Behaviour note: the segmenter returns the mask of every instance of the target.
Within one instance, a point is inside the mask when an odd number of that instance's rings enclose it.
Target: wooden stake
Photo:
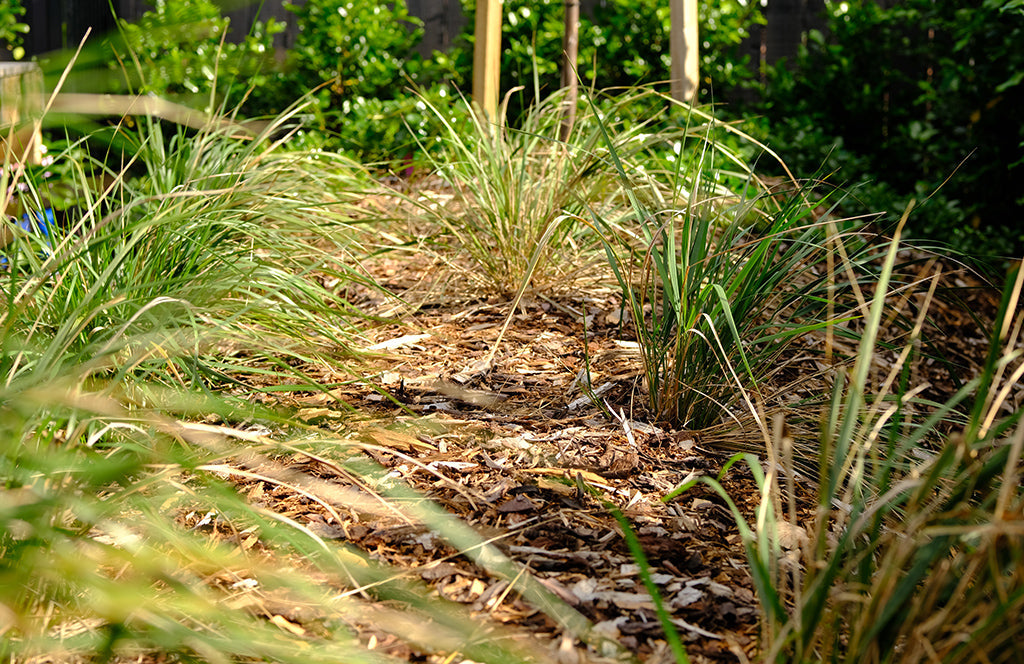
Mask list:
[[[575,119],[578,96],[578,77],[577,73],[579,30],[579,0],[565,0],[565,23],[563,43],[563,64],[561,82],[562,87],[566,89],[564,114],[560,131],[560,137],[562,141],[566,141],[571,133]]]
[[[671,93],[673,98],[679,101],[693,103],[696,99],[699,81],[699,68],[698,63],[699,45],[697,0],[670,0],[671,29],[670,34],[671,69]]]
[[[502,0],[477,0],[476,7],[473,82],[473,99],[490,121],[497,121],[497,111],[500,81],[501,37],[502,15]]]

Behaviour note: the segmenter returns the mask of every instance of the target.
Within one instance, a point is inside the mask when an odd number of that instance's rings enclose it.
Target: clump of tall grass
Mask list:
[[[918,415],[911,415],[919,388],[906,382],[906,370],[928,309],[923,306],[911,339],[873,394],[869,378],[877,341],[886,312],[887,290],[897,250],[894,242],[883,268],[853,368],[837,382],[830,402],[825,407],[816,461],[819,476],[799,478],[796,461],[807,449],[796,447],[780,415],[773,432],[764,427],[770,444],[766,471],[755,457],[748,457],[763,497],[755,521],[749,525],[716,480],[702,478],[726,499],[738,521],[764,614],[761,650],[764,661],[909,662],[1016,662],[1024,644],[1024,627],[1018,619],[1024,607],[1024,494],[1021,477],[1024,461],[1024,428],[1019,394],[1024,368],[1021,333],[1024,320],[1019,305],[1024,276],[1019,270],[1008,279],[984,369],[946,402],[923,404]],[[813,510],[807,516],[796,494],[796,486],[813,480]]]
[[[351,193],[363,187],[358,167],[328,154],[290,151],[274,135],[285,132],[290,116],[283,116],[260,136],[239,137],[218,124],[197,132],[163,126],[159,121],[143,119],[135,129],[117,127],[120,143],[133,151],[121,155],[125,168],[117,170],[89,158],[66,166],[83,198],[79,208],[68,211],[66,226],[53,225],[49,238],[30,236],[21,241],[33,247],[17,253],[4,285],[6,306],[0,321],[4,377],[8,384],[31,373],[36,381],[65,373],[63,365],[142,373],[155,366],[161,378],[179,383],[216,375],[228,340],[271,353],[301,345],[307,353],[344,354],[355,332],[352,323],[358,314],[337,294],[320,285],[330,278],[342,283],[362,278],[346,255],[355,248],[344,208]],[[41,184],[29,182],[24,205],[38,214],[46,205]],[[70,150],[56,158],[75,161]],[[146,332],[164,336],[147,341]]]
[[[56,156],[83,201],[45,235],[11,228],[0,310],[0,479],[0,541],[3,656],[18,662],[39,654],[104,658],[155,650],[214,660],[224,656],[273,656],[285,647],[278,630],[255,615],[231,614],[204,578],[212,570],[266,567],[256,556],[245,562],[236,548],[213,545],[183,530],[175,518],[193,499],[224,514],[243,503],[194,471],[223,451],[190,447],[189,436],[169,414],[192,417],[231,413],[234,420],[252,417],[255,409],[186,399],[182,392],[220,388],[253,371],[273,370],[275,358],[303,359],[344,353],[355,313],[314,278],[314,271],[351,280],[353,271],[344,258],[345,242],[332,241],[345,233],[338,199],[356,183],[359,169],[328,156],[288,152],[276,138],[290,118],[284,115],[265,135],[236,137],[216,125],[189,134],[145,119],[134,129],[118,126],[121,142],[134,148],[117,170],[71,149]],[[43,183],[19,179],[24,172],[5,163],[2,192],[19,195],[29,215],[41,215],[48,204]],[[238,519],[271,520],[252,509]],[[249,366],[259,356],[264,367]]]
[[[283,414],[240,399],[268,381],[271,389],[316,389],[318,383],[296,368],[314,362],[343,373],[357,314],[328,283],[357,279],[358,252],[344,202],[365,183],[357,167],[331,154],[291,151],[285,142],[289,117],[282,117],[258,137],[238,137],[223,123],[192,133],[143,120],[135,131],[120,126],[124,168],[94,162],[70,164],[85,203],[46,236],[18,233],[0,281],[0,599],[0,656],[10,661],[122,661],[150,657],[193,661],[392,662],[384,644],[395,636],[405,648],[486,662],[548,661],[554,658],[522,637],[481,621],[356,549],[321,537],[297,516],[277,512],[238,492],[243,480],[294,491],[342,526],[342,512],[422,524],[509,584],[573,634],[588,639],[589,623],[474,532],[357,458],[355,443],[302,427]],[[328,482],[278,461],[300,452],[335,470],[337,481]],[[30,182],[24,198],[31,212],[47,206],[40,186]],[[105,184],[97,190],[91,169],[105,170]]]
[[[873,257],[855,238],[842,239],[814,214],[815,207],[829,207],[828,198],[809,203],[809,191],[794,180],[792,192],[782,197],[766,188],[722,138],[727,130],[756,145],[754,140],[716,123],[712,115],[689,108],[689,126],[664,169],[639,169],[617,150],[610,134],[604,134],[609,162],[613,164],[633,212],[629,219],[610,220],[593,207],[587,213],[603,238],[606,255],[622,293],[623,306],[633,323],[643,362],[646,394],[654,418],[678,427],[701,429],[738,417],[748,409],[742,395],[758,391],[766,379],[778,370],[778,360],[800,337],[838,322],[843,298],[850,291],[830,266],[837,241],[850,244],[851,261],[866,262]]]
[[[676,130],[647,131],[650,120],[631,119],[629,109],[652,92],[642,89],[604,102],[600,109],[581,103],[573,124],[564,123],[566,98],[561,90],[531,106],[515,128],[507,121],[508,94],[496,118],[485,118],[466,103],[465,124],[458,126],[428,100],[422,101],[446,129],[439,153],[428,152],[434,169],[448,187],[439,194],[411,199],[428,217],[448,233],[456,249],[469,259],[467,274],[484,289],[509,296],[527,282],[532,292],[562,291],[600,266],[597,236],[581,220],[589,206],[605,210],[618,201],[617,174],[608,159],[607,139],[623,156],[641,153],[653,143],[661,143],[673,136]]]

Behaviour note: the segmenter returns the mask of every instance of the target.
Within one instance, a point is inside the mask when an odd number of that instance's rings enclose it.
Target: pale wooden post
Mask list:
[[[695,102],[699,85],[698,56],[699,52],[698,17],[698,0],[670,0],[670,17],[671,21],[670,40],[671,66],[671,94],[674,99],[684,102]]]
[[[39,165],[42,155],[42,144],[39,132],[39,123],[44,103],[43,76],[38,63],[0,63],[0,162],[9,163],[22,162]]]
[[[488,120],[497,121],[497,108],[499,95],[501,46],[502,0],[477,0],[476,5],[475,34],[473,76],[473,98]]]
[[[579,33],[579,0],[566,0],[565,5],[563,48],[563,64],[561,80],[562,87],[566,89],[565,109],[560,132],[561,140],[566,141],[570,134],[575,120],[578,95],[578,76],[577,72]]]

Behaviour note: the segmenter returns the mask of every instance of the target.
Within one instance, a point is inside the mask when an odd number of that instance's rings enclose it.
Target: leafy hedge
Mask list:
[[[251,25],[247,36],[239,44],[223,40],[229,26],[218,3],[208,0],[163,0],[136,22],[121,21],[121,38],[109,42],[116,55],[109,66],[127,71],[131,89],[171,96],[202,107],[211,103],[229,109],[241,106],[244,115],[276,115],[305,93],[314,95],[318,129],[313,140],[354,154],[364,161],[401,165],[439,133],[412,88],[417,87],[430,98],[441,101],[453,91],[441,81],[454,79],[444,55],[426,62],[412,51],[422,34],[421,22],[409,14],[404,2],[383,3],[372,0],[314,0],[286,5],[298,27],[297,37],[283,58],[275,54],[273,37],[286,27],[273,19]]]
[[[762,106],[779,150],[799,161],[799,169],[808,174],[824,160],[826,173],[839,166],[838,178],[862,184],[868,206],[899,212],[906,197],[930,198],[910,223],[909,232],[979,254],[1014,256],[1024,251],[1024,196],[1018,184],[1024,176],[1024,125],[1021,121],[1024,93],[1024,4],[1017,0],[969,0],[959,3],[905,0],[888,9],[871,0],[827,2],[831,12],[830,35],[812,33],[796,61],[776,68]]]

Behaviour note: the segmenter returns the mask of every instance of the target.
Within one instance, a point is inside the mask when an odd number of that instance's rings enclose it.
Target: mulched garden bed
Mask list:
[[[717,475],[730,456],[712,435],[653,426],[643,409],[642,370],[638,350],[618,322],[618,301],[612,291],[595,289],[577,302],[538,299],[524,303],[513,317],[488,372],[471,371],[491,350],[508,315],[508,301],[487,299],[446,301],[437,294],[460,290],[430,281],[437,267],[425,256],[380,259],[368,269],[385,286],[409,302],[399,321],[368,330],[366,350],[375,355],[361,371],[368,380],[287,401],[307,423],[341,432],[384,469],[471,526],[511,558],[526,566],[547,588],[597,625],[597,630],[649,663],[673,660],[638,567],[607,504],[615,504],[630,521],[648,558],[651,574],[693,661],[725,662],[757,660],[758,608],[737,526],[721,498],[700,484],[667,505],[660,498],[696,475]],[[515,627],[545,640],[562,661],[598,661],[602,656],[563,639],[558,624],[523,601],[506,580],[496,580],[429,530],[394,517],[369,515],[342,506],[332,511],[282,486],[235,478],[249,497],[299,522],[323,538],[348,542],[377,559],[427,582],[435,594],[470,607],[481,619]],[[990,320],[996,301],[981,282],[962,275],[949,276],[949,284],[968,306],[938,305],[929,321],[932,343],[941,344],[950,363],[925,362],[921,370],[942,397],[976,369],[986,347],[974,317]],[[721,482],[750,521],[761,497],[745,465],[737,463]],[[443,661],[416,652],[368,625],[354,625],[367,645],[411,661]],[[298,454],[286,462],[295,470],[343,485],[351,479],[334,468]],[[355,290],[351,299],[366,312],[396,315],[394,302],[368,290]],[[323,382],[337,384],[339,376],[321,375]],[[353,423],[351,409],[367,416]],[[751,429],[745,437],[756,441],[761,434]],[[583,383],[589,366],[590,390]]]

